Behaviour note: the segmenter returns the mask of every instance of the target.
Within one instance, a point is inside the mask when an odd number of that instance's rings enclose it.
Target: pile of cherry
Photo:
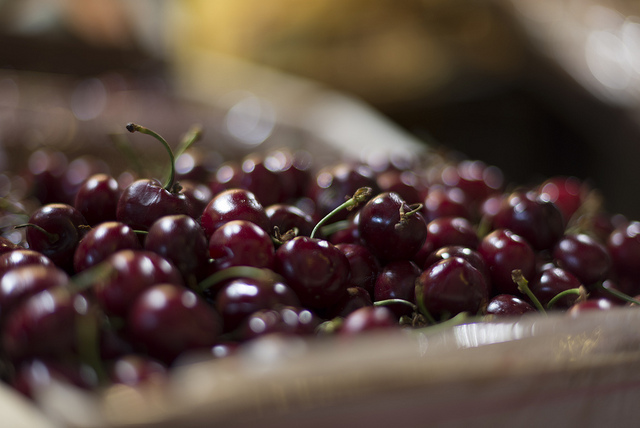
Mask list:
[[[634,305],[640,290],[640,223],[604,211],[596,191],[574,177],[555,177],[534,186],[506,190],[500,170],[479,161],[452,161],[432,152],[418,158],[372,164],[346,162],[320,167],[312,164],[307,153],[283,149],[211,165],[192,144],[200,134],[191,132],[175,156],[162,137],[143,127],[129,123],[126,129],[151,135],[163,143],[171,161],[163,182],[129,171],[114,177],[103,163],[83,156],[69,163],[61,152],[36,151],[29,160],[30,170],[19,177],[29,190],[20,200],[5,192],[1,209],[4,219],[25,218],[3,229],[4,236],[21,235],[20,243],[2,236],[0,252],[0,315],[2,378],[27,396],[35,385],[54,376],[89,390],[118,382],[133,385],[160,379],[184,355],[195,351],[215,357],[230,355],[243,343],[266,334],[299,335],[352,335],[375,329],[424,327],[444,322],[507,315],[518,316],[529,312],[603,310],[618,305]]]

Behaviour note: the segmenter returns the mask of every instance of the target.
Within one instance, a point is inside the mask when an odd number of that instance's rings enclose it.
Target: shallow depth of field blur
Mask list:
[[[157,90],[223,95],[240,90],[254,91],[261,97],[276,102],[283,96],[267,81],[259,82],[252,73],[238,73],[240,63],[258,67],[263,77],[273,70],[314,81],[362,100],[431,146],[441,145],[502,168],[508,181],[525,184],[552,175],[574,175],[588,180],[603,193],[608,210],[640,219],[640,200],[635,191],[640,172],[636,165],[640,155],[640,3],[627,1],[523,0],[308,0],[185,0],[181,1],[39,0],[2,0],[0,10],[0,110],[16,105],[21,93],[11,73],[36,72],[78,77],[78,93],[70,111],[81,121],[99,115],[105,86],[123,77],[148,81]],[[295,110],[295,99],[285,98]]]

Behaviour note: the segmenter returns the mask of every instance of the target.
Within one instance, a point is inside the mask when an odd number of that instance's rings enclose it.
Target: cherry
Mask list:
[[[50,358],[35,358],[24,361],[17,366],[15,376],[10,383],[16,390],[31,399],[35,399],[34,392],[46,387],[50,385],[53,380],[60,382],[65,382],[74,386],[88,391],[93,390],[98,387],[98,380],[95,372],[89,367],[76,361],[65,360],[61,360]]]
[[[102,173],[90,176],[79,188],[75,194],[74,206],[84,217],[89,225],[94,226],[100,223],[108,221],[114,221],[116,218],[116,211],[120,195],[120,191],[117,181],[112,176]]]
[[[64,203],[68,202],[62,184],[62,178],[68,166],[68,159],[64,152],[41,149],[33,152],[28,159],[28,178],[30,182],[30,193],[44,205],[52,203]]]
[[[501,191],[504,184],[504,178],[501,170],[494,166],[490,166],[479,160],[464,160],[456,165],[452,165],[447,167],[442,171],[441,176],[442,182],[447,186],[460,188],[468,197],[472,205],[478,205],[491,195]]]
[[[255,312],[246,318],[239,329],[241,340],[246,341],[254,339],[258,337],[270,334],[280,334],[298,336],[308,336],[314,334],[317,328],[320,324],[320,319],[310,310],[298,307],[282,307],[277,309],[263,309]]]
[[[392,192],[396,193],[409,204],[415,204],[423,201],[422,194],[427,192],[427,188],[422,184],[419,175],[410,170],[405,170],[389,169],[376,175],[376,181],[381,192]]]
[[[222,317],[225,331],[231,331],[238,327],[246,317],[257,311],[263,309],[275,309],[280,306],[299,306],[300,302],[295,293],[283,282],[269,280],[246,278],[240,278],[228,282],[218,293],[216,299],[216,309]]]
[[[79,190],[86,181],[91,177],[100,174],[108,175],[110,170],[109,166],[102,160],[90,155],[82,155],[72,160],[68,165],[62,177],[60,184],[65,195],[64,202],[70,204],[74,204],[74,200]]]
[[[514,295],[506,294],[499,294],[492,298],[487,305],[486,314],[500,316],[518,316],[526,313],[537,312],[535,308],[525,301]]]
[[[544,270],[530,281],[528,285],[531,291],[546,308],[553,298],[560,293],[569,290],[577,290],[582,284],[578,278],[568,271],[558,267],[544,268]],[[554,303],[553,308],[567,308],[573,305],[579,296],[575,293],[564,297]]]
[[[365,306],[350,313],[344,320],[338,332],[342,336],[349,336],[358,335],[366,332],[379,331],[388,329],[399,328],[398,322],[392,312],[384,306]]]
[[[124,317],[135,298],[148,288],[159,283],[169,283],[183,286],[182,276],[175,266],[161,256],[153,252],[144,250],[121,250],[104,260],[111,269],[108,275],[96,278],[93,288],[97,300],[108,314]]]
[[[165,182],[161,184],[159,180],[153,179],[140,179],[135,181],[125,189],[119,199],[116,214],[117,220],[127,224],[138,230],[147,230],[155,220],[166,215],[181,214],[188,215],[194,213],[189,200],[175,181],[175,172],[174,157],[169,145],[161,136],[150,130],[141,126],[130,123],[126,128],[131,132],[141,132],[153,136],[165,146],[170,158],[170,172]]]
[[[327,241],[308,237],[300,236],[288,241],[278,248],[276,252],[276,271],[284,277],[285,281],[299,297],[302,304],[312,309],[325,307],[333,302],[345,292],[348,283],[349,273],[349,262],[346,256],[338,249]]]
[[[460,246],[472,249],[476,249],[479,243],[479,239],[476,230],[469,220],[461,217],[442,217],[431,221],[427,225],[427,236],[423,245],[414,258],[420,265],[424,264],[431,253],[443,247],[450,246]]]
[[[67,284],[69,280],[69,276],[62,270],[52,265],[34,264],[29,264],[13,268],[5,273],[0,280],[0,319],[5,319],[12,309],[19,305],[22,301],[39,292],[46,289],[63,286]]]
[[[240,163],[232,160],[223,163],[211,177],[207,184],[213,195],[216,195],[226,190],[237,188],[238,189],[242,188],[241,178],[242,176],[242,169]]]
[[[384,262],[399,260],[410,260],[422,246],[427,236],[427,225],[422,215],[419,211],[420,207],[409,207],[396,193],[382,193],[368,201],[361,209],[358,229],[361,239],[376,257]]]
[[[534,192],[526,192],[516,191],[503,200],[500,209],[493,217],[493,227],[497,229],[508,229],[524,238],[537,251],[551,249],[562,236],[564,232],[564,221],[561,213],[555,205]]]
[[[589,299],[585,301],[580,302],[573,305],[568,309],[567,314],[571,317],[576,317],[580,315],[586,311],[603,310],[610,310],[613,306],[609,299]]]
[[[215,230],[208,242],[208,254],[213,260],[213,270],[220,270],[235,266],[250,266],[260,268],[273,268],[275,261],[275,249],[272,240],[264,230],[252,222],[244,220],[234,220],[224,224]]]
[[[354,165],[345,163],[341,163],[321,169],[316,175],[315,179],[311,184],[308,195],[315,201],[317,211],[320,216],[324,216],[328,214],[343,203],[347,197],[354,194],[358,189],[367,187],[372,189],[373,194],[380,193],[373,170],[369,166],[358,164]],[[347,216],[347,212],[342,212],[335,217],[334,220],[344,220]]]
[[[460,217],[468,219],[472,217],[466,195],[461,189],[455,187],[451,188],[434,185],[429,188],[428,193],[424,201],[424,211],[427,221],[432,221],[441,217]]]
[[[167,366],[158,361],[148,357],[137,354],[128,354],[119,358],[111,364],[110,373],[110,380],[114,383],[119,384],[123,384],[131,386],[137,386],[144,383],[162,381],[166,380],[166,376],[168,370]]]
[[[37,251],[46,256],[58,266],[70,273],[73,269],[73,255],[79,242],[86,232],[86,221],[80,212],[70,205],[57,203],[42,206],[34,211],[29,219],[28,223],[18,227],[27,227],[26,238],[30,249]]]
[[[322,310],[319,310],[319,314],[325,318],[331,319],[337,317],[345,317],[354,311],[362,307],[374,305],[369,291],[361,287],[355,286],[350,286],[342,296],[337,299],[335,303]]]
[[[211,348],[216,342],[222,330],[221,321],[217,312],[193,292],[183,287],[172,284],[157,284],[143,291],[132,304],[127,316],[127,329],[133,343],[140,349],[145,350],[150,356],[170,365],[179,355],[187,351]]]
[[[30,265],[53,266],[54,264],[48,257],[37,251],[26,249],[17,249],[0,255],[0,277],[11,270],[18,267]]]
[[[482,256],[488,268],[493,287],[498,293],[519,295],[518,287],[512,278],[512,272],[516,269],[521,269],[523,277],[530,279],[535,275],[536,259],[535,254],[528,242],[518,235],[509,230],[503,229],[499,229],[490,233],[481,240],[478,251]]]
[[[308,152],[304,150],[291,150],[287,148],[281,148],[268,152],[265,158],[264,162],[270,170],[277,172],[283,193],[283,201],[288,202],[304,196],[308,188],[312,178],[310,171],[313,161],[312,155]]]
[[[297,232],[294,236],[309,236],[313,230],[315,222],[313,218],[310,214],[306,213],[296,206],[287,204],[276,204],[266,207],[265,212],[269,220],[269,232],[272,232],[277,227],[280,233],[285,234],[290,231],[294,230]]]
[[[185,283],[195,286],[198,278],[207,265],[209,255],[206,237],[200,225],[192,217],[182,214],[161,217],[152,224],[145,239],[144,248],[158,254],[173,264],[183,276]]]
[[[191,209],[188,215],[195,219],[199,219],[208,203],[212,199],[213,195],[210,189],[207,185],[187,180],[182,180],[180,184],[182,188],[182,192],[189,201]]]
[[[63,288],[56,287],[52,289],[47,289],[31,296],[11,312],[5,321],[3,332],[3,347],[9,357],[14,360],[35,357],[58,356],[69,352],[75,346],[76,334],[74,324],[78,313],[75,308],[86,306],[86,300],[80,295],[73,296]],[[83,304],[78,302],[83,300]]]
[[[562,213],[566,225],[578,210],[584,201],[586,196],[589,191],[588,187],[578,178],[571,176],[556,176],[548,179],[540,185],[539,192],[543,199],[547,200],[555,204]]]
[[[133,229],[124,223],[113,221],[109,221],[100,224],[89,231],[79,243],[74,253],[74,268],[76,272],[81,272],[99,263],[120,250],[128,249],[135,250],[142,249],[139,238]]]
[[[373,297],[374,302],[393,299],[400,299],[415,303],[415,283],[422,271],[416,264],[408,260],[401,260],[386,264],[382,269],[378,275],[375,283]],[[386,305],[398,318],[403,315],[410,315],[411,311],[410,306],[399,303],[395,304]]]
[[[575,276],[585,285],[590,285],[607,279],[611,266],[611,258],[606,247],[589,235],[581,233],[573,235],[565,235],[556,245],[552,253],[554,258],[559,266],[570,272]]]
[[[23,249],[24,247],[13,242],[9,239],[7,237],[1,236],[0,237],[0,256],[6,253],[11,252],[15,250]]]
[[[204,210],[201,217],[200,222],[207,238],[210,238],[214,231],[225,223],[234,220],[243,220],[250,221],[269,233],[270,229],[270,223],[263,206],[256,198],[254,194],[244,189],[230,189],[220,193],[213,197]]]
[[[633,283],[638,290],[640,290],[640,222],[634,221],[626,225],[617,227],[611,234],[607,242],[607,248],[611,257],[612,263],[612,272],[616,278],[623,278]],[[636,292],[631,294],[638,294]]]
[[[267,163],[263,157],[254,153],[246,156],[241,163],[242,173],[240,177],[240,187],[253,193],[260,202],[265,206],[285,202],[288,196],[281,182],[278,172],[273,167],[279,165],[272,163]]]
[[[456,245],[451,245],[449,246],[445,246],[430,254],[426,260],[423,267],[425,269],[437,262],[441,260],[453,257],[459,257],[466,260],[482,273],[489,282],[490,277],[488,268],[482,256],[479,252],[468,247]]]
[[[376,258],[367,247],[357,244],[342,243],[335,246],[348,258],[350,269],[349,283],[351,286],[364,288],[370,295],[373,295],[374,285],[380,269],[380,264]]]
[[[474,314],[484,311],[489,299],[489,287],[484,276],[467,261],[461,258],[454,257],[439,261],[421,273],[416,281],[415,292],[415,300],[418,306],[425,315],[429,314],[436,319],[447,319],[462,312],[467,312]]]

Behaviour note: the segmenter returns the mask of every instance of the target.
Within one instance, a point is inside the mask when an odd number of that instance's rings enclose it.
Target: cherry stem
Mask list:
[[[602,284],[604,283],[598,283],[596,287],[626,302],[631,303],[636,305],[640,305],[640,301],[614,288],[607,287]]]
[[[388,299],[377,301],[372,304],[375,306],[388,306],[394,304],[402,304],[411,307],[414,312],[418,312],[419,311],[418,306],[411,302],[403,299],[399,299],[395,298],[396,299]]]
[[[176,159],[192,146],[193,144],[201,139],[203,134],[203,128],[199,125],[194,125],[185,135],[181,141],[174,155]]]
[[[295,227],[283,233],[280,230],[278,226],[274,226],[273,236],[272,237],[272,241],[277,245],[281,245],[286,242],[296,237],[299,233],[299,229]]]
[[[433,325],[437,324],[437,323],[426,307],[422,298],[418,298],[417,301],[417,305],[419,309],[421,314],[426,318],[429,323]]]
[[[277,274],[269,269],[249,266],[233,266],[219,271],[207,277],[198,284],[198,290],[202,292],[211,287],[219,283],[228,279],[241,278],[250,278],[258,280],[273,281],[282,281],[282,278]]]
[[[354,195],[342,204],[333,210],[319,221],[314,228],[310,234],[310,238],[315,238],[316,232],[336,214],[341,211],[345,209],[350,211],[362,203],[368,200],[371,196],[373,192],[373,189],[368,187],[362,187],[357,190]]]
[[[30,227],[34,228],[44,234],[48,238],[50,243],[52,244],[54,243],[60,238],[58,234],[52,233],[47,231],[40,226],[35,224],[29,223],[24,223],[26,224],[22,224],[14,226],[14,229],[18,229],[23,228]]]
[[[423,209],[423,204],[417,204],[411,205],[409,206],[410,210],[411,211],[405,212],[404,208],[404,204],[403,203],[400,207],[399,211],[400,215],[400,219],[398,223],[393,226],[397,229],[400,228],[405,224],[406,224],[408,218]]]
[[[330,236],[335,233],[342,230],[347,229],[349,226],[349,221],[347,220],[342,220],[337,222],[326,225],[321,228],[321,233],[325,236]]]
[[[512,272],[512,279],[517,285],[519,291],[527,296],[538,310],[540,313],[547,314],[545,309],[538,299],[533,293],[528,286],[528,282],[522,273],[521,269],[514,269]]]
[[[547,309],[551,309],[557,301],[566,296],[577,295],[578,297],[574,303],[578,303],[583,301],[587,299],[587,292],[585,287],[581,285],[580,287],[566,290],[560,292],[553,297],[547,304]]]
[[[169,155],[170,161],[170,167],[168,176],[163,185],[164,189],[172,193],[173,189],[175,180],[175,158],[173,152],[171,148],[164,138],[155,132],[145,127],[132,123],[127,123],[126,128],[130,133],[139,132],[152,136],[162,143],[166,150]]]

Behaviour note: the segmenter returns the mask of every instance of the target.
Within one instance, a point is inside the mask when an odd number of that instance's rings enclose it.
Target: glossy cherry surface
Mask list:
[[[300,299],[303,305],[312,308],[324,307],[334,302],[336,298],[342,295],[347,288],[349,275],[349,262],[346,256],[332,244],[327,241],[308,237],[296,237],[279,247],[276,253],[276,271],[285,278],[285,282],[293,289]]]
[[[216,271],[235,266],[250,266],[260,268],[273,268],[275,261],[275,249],[271,237],[261,228],[249,221],[243,220],[235,220],[226,223],[219,227],[211,236],[208,242],[208,254],[213,260],[213,267]]]
[[[216,342],[222,330],[221,320],[216,311],[193,292],[183,287],[170,284],[157,284],[145,290],[135,299],[127,316],[127,330],[133,342],[138,348],[147,352],[150,356],[168,364],[172,362],[181,354],[187,351],[202,350],[212,347]]]
[[[378,301],[392,299],[400,299],[415,303],[415,282],[422,272],[422,271],[414,262],[406,260],[402,260],[388,263],[384,266],[376,279],[374,287],[373,300]],[[404,315],[408,315],[412,312],[412,308],[402,303],[386,305],[397,317]]]
[[[514,295],[506,294],[500,294],[493,297],[489,302],[486,309],[486,314],[500,316],[519,316],[528,313],[536,313],[537,311],[531,304]]]
[[[120,190],[117,181],[112,176],[102,173],[89,177],[79,188],[75,194],[74,202],[74,206],[84,217],[89,225],[94,226],[103,222],[116,220],[116,213],[119,197],[120,199]]]
[[[611,267],[611,258],[606,247],[591,236],[583,233],[577,234],[565,235],[555,246],[552,254],[558,265],[564,269],[570,272],[575,276],[585,285],[590,285],[605,280],[609,275]]]
[[[257,199],[253,193],[243,189],[229,189],[218,194],[210,201],[204,210],[201,217],[200,223],[208,239],[223,224],[233,220],[244,220],[252,222],[267,232],[270,232],[270,223],[263,206]]]
[[[360,211],[358,229],[361,239],[369,249],[380,261],[387,262],[397,260],[410,260],[422,246],[427,236],[427,224],[420,212],[412,210],[396,193],[382,193],[369,200]]]
[[[102,223],[90,230],[79,243],[74,253],[74,268],[76,272],[80,272],[98,264],[113,254],[121,250],[129,249],[134,250],[143,249],[139,238],[131,227],[121,222],[112,221]]]

